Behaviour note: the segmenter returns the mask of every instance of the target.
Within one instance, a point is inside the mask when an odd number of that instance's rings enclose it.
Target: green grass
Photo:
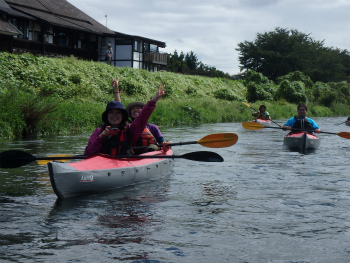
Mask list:
[[[36,136],[77,133],[93,131],[96,127],[102,123],[101,115],[105,108],[107,102],[113,100],[112,78],[120,77],[120,88],[122,101],[125,106],[129,103],[135,101],[147,102],[155,93],[160,82],[166,86],[166,96],[157,103],[157,107],[149,121],[162,126],[170,126],[191,125],[205,123],[238,122],[250,120],[252,111],[249,107],[245,106],[241,101],[247,101],[247,83],[242,81],[186,75],[167,72],[160,72],[152,73],[147,71],[128,68],[115,68],[104,63],[79,60],[73,57],[59,58],[38,57],[28,54],[17,55],[0,52],[0,140],[8,140],[23,137],[29,131]],[[258,109],[260,104],[265,104],[273,119],[288,118],[296,114],[296,104],[279,101],[258,101],[249,103],[252,107]],[[333,103],[329,108],[312,101],[309,105],[308,116],[345,116],[349,114],[350,108],[348,104]],[[342,85],[341,89],[349,92],[347,86]],[[58,105],[50,112],[49,105]]]

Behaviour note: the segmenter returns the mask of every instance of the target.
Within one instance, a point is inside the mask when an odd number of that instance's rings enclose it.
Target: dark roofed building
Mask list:
[[[112,46],[113,52],[112,65],[119,66],[125,66],[153,71],[157,71],[159,66],[166,65],[166,53],[159,53],[159,48],[164,48],[166,43],[142,37],[129,35],[113,31],[96,21],[86,14],[65,0],[0,0],[0,51],[5,51],[15,53],[27,52],[52,56],[66,56],[73,55],[80,58],[98,61],[104,61],[108,43]]]
[[[105,33],[113,34],[113,32],[98,22],[93,19],[71,4],[67,1],[55,0],[56,1],[48,0],[5,0],[11,7],[13,9],[25,14],[35,17],[37,20],[41,20],[49,23],[53,26],[58,26],[76,30],[102,34]]]
[[[22,34],[21,33],[15,26],[5,20],[1,19],[1,16],[0,18],[0,34],[7,35],[12,35],[10,36]],[[26,16],[21,14],[21,13],[11,9],[9,5],[3,0],[0,0],[0,17],[2,13],[3,14],[9,14],[26,17]]]
[[[29,18],[29,16],[26,16],[26,15],[16,11],[11,8],[4,0],[0,0],[0,14],[6,14],[13,15],[18,17],[22,17]]]
[[[0,20],[0,34],[6,35],[10,35],[12,36],[21,34],[21,32],[15,27],[10,23],[3,20]]]

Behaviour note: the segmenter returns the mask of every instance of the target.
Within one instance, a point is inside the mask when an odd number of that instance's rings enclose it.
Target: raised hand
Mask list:
[[[165,85],[162,86],[162,84],[159,84],[158,89],[155,96],[151,99],[156,102],[157,101],[162,97],[164,96],[166,92],[165,89]]]

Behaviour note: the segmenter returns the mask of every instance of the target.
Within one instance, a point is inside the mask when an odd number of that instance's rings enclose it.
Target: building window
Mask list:
[[[136,40],[134,42],[134,51],[142,52],[142,48],[141,50],[142,45],[142,41]]]
[[[140,53],[138,52],[134,52],[133,60],[138,61],[140,61]]]
[[[9,22],[18,29],[21,33],[20,35],[15,35],[14,38],[27,39],[28,37],[28,27],[27,22],[20,19],[14,18],[12,19],[10,19]]]
[[[157,52],[158,50],[158,49],[157,45],[151,44],[150,45],[150,52]]]
[[[70,46],[72,45],[69,33],[67,31],[61,30],[57,30],[54,35],[55,37],[55,42],[57,45],[66,46]]]
[[[148,52],[149,50],[149,44],[147,42],[143,42],[143,52]]]
[[[38,24],[32,21],[29,21],[28,26],[28,37],[27,35],[28,40],[39,41],[41,40],[41,26]]]
[[[141,69],[140,64],[141,66],[141,63],[137,61],[134,61],[133,64],[133,68],[136,69]]]
[[[28,38],[29,40],[33,40],[33,21],[29,21],[28,26]]]
[[[48,28],[47,26],[46,32],[44,36],[45,42],[51,44],[53,44],[53,28],[54,27],[50,26]]]
[[[131,61],[116,61],[116,63],[115,63],[117,67],[131,67]]]
[[[131,61],[132,59],[132,46],[130,45],[116,45],[115,50],[115,56],[116,60],[127,60]]]
[[[41,33],[42,32],[34,31],[34,39],[32,40],[40,42],[38,41],[40,41]]]

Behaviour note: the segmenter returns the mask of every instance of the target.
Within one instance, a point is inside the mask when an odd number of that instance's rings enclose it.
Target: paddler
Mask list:
[[[137,154],[149,151],[158,150],[158,145],[163,143],[164,139],[162,134],[159,129],[156,125],[148,122],[146,127],[138,139],[133,147],[140,147],[132,150]],[[143,102],[135,102],[128,104],[125,108],[128,113],[129,118],[132,123],[136,117],[140,114],[145,105]],[[112,79],[112,84],[114,92],[115,101],[121,101],[119,87],[119,78],[115,79],[117,80]]]
[[[304,103],[300,103],[297,107],[297,109],[298,115],[289,119],[283,126],[283,129],[287,130],[291,130],[293,133],[293,129],[299,130],[303,130],[312,131],[316,133],[320,133],[321,130],[315,121],[311,119],[306,117],[308,107]]]
[[[252,114],[252,116],[253,116],[257,119],[267,120],[271,120],[271,118],[269,114],[266,110],[266,106],[264,105],[260,105],[259,110],[258,112]]]
[[[103,112],[102,117],[104,124],[97,128],[90,137],[87,145],[85,149],[84,155],[89,156],[101,153],[108,154],[114,156],[131,154],[130,149],[130,145],[135,145],[137,140],[141,135],[147,124],[149,118],[156,107],[156,102],[165,95],[165,84],[163,87],[160,83],[156,95],[151,100],[147,102],[140,113],[130,125],[128,122],[128,114],[123,105],[120,101],[112,101],[107,104],[105,112]]]

